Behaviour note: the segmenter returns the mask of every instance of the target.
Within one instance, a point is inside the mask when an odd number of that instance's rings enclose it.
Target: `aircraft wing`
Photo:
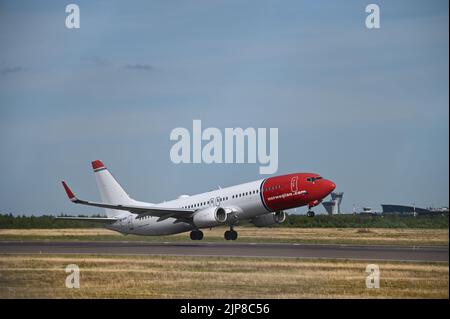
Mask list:
[[[114,218],[110,218],[94,217],[55,217],[56,219],[61,220],[66,220],[83,221],[96,222],[108,224],[112,224],[118,220],[119,219]]]
[[[195,210],[190,209],[172,208],[152,206],[147,206],[133,205],[129,204],[123,205],[108,204],[88,201],[78,199],[70,189],[64,181],[62,183],[69,199],[74,203],[85,205],[105,208],[117,210],[122,210],[131,212],[138,215],[137,219],[138,218],[143,218],[146,216],[151,216],[160,217],[161,219],[172,218],[187,220],[191,218]]]

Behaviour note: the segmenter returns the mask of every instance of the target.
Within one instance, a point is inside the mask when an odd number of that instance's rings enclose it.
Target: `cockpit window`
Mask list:
[[[310,182],[314,182],[314,181],[322,179],[322,177],[320,176],[316,177],[313,177],[307,178],[307,181]]]

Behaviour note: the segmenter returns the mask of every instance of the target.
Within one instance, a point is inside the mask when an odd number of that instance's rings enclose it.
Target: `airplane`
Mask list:
[[[190,231],[190,239],[195,240],[203,239],[202,229],[225,225],[230,228],[224,234],[225,240],[237,240],[238,234],[233,228],[242,221],[247,220],[257,227],[263,227],[275,225],[285,221],[286,217],[284,210],[308,205],[308,216],[313,218],[314,214],[311,208],[319,205],[324,198],[334,190],[336,186],[333,182],[313,173],[297,173],[271,177],[190,196],[182,195],[176,199],[159,203],[151,203],[134,200],[128,195],[101,161],[96,159],[92,164],[102,202],[95,202],[83,200],[77,198],[65,181],[61,182],[70,201],[77,204],[105,208],[107,217],[56,217],[60,219],[90,221],[103,223],[106,228],[125,234],[146,235],[155,236],[176,234]]]

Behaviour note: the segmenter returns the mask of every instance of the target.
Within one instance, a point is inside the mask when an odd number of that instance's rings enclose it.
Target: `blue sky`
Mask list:
[[[137,199],[158,202],[176,197],[261,178],[257,164],[176,164],[170,161],[170,131],[177,127],[192,128],[192,119],[201,119],[204,127],[279,127],[279,174],[300,171],[318,172],[336,182],[337,190],[345,192],[342,208],[350,212],[353,204],[380,209],[380,203],[392,203],[442,206],[449,203],[448,1],[378,1],[381,11],[381,30],[365,29],[365,1],[77,1],[81,12],[81,29],[65,29],[65,2],[1,1],[0,8],[0,213],[97,213],[101,210],[71,205],[65,197],[59,180],[66,179],[80,197],[95,200],[100,199],[89,163],[95,159],[102,159],[130,194]]]

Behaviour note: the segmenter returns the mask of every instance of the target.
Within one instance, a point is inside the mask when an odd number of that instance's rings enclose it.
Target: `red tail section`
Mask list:
[[[97,171],[97,170],[105,168],[105,166],[100,160],[96,160],[92,162],[92,168],[95,170],[93,171]]]

